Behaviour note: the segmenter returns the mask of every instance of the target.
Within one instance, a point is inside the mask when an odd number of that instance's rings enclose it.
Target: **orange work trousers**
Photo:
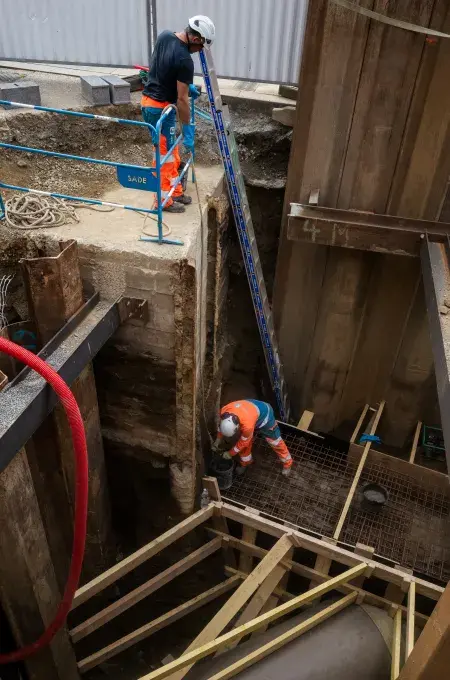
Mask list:
[[[161,168],[161,189],[162,201],[164,202],[174,185],[178,179],[181,160],[178,145]],[[160,147],[161,159],[165,156],[176,140],[176,114],[173,109],[164,120],[161,128]],[[170,104],[167,102],[159,102],[143,94],[141,104],[141,108],[144,121],[155,127],[161,116],[161,114],[165,107]],[[173,198],[183,195],[183,190],[181,181],[176,187],[172,196],[165,206],[168,207],[173,204]],[[154,152],[152,167],[156,167],[156,155]],[[155,207],[157,207],[157,200],[155,197]]]

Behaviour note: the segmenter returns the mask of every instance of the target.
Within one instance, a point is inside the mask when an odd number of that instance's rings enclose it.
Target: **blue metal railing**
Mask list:
[[[160,144],[162,124],[171,111],[176,109],[175,105],[169,105],[163,111],[160,118],[155,127],[148,123],[139,121],[34,105],[24,104],[8,101],[0,100],[0,105],[11,107],[31,109],[75,117],[105,121],[114,123],[138,126],[147,128],[150,132],[155,149],[155,167],[149,168],[144,166],[132,165],[88,157],[45,150],[37,148],[5,143],[0,143],[1,148],[10,149],[64,159],[80,161],[89,163],[115,167],[119,183],[126,188],[139,189],[156,193],[156,199],[157,207],[153,209],[139,208],[134,206],[109,202],[88,198],[38,190],[9,184],[0,181],[0,188],[32,193],[86,203],[92,205],[100,205],[138,212],[157,215],[158,236],[147,236],[141,240],[177,245],[183,245],[183,241],[176,239],[168,239],[163,236],[163,211],[178,185],[193,163],[193,154],[189,159],[170,192],[163,200],[161,186],[161,168],[166,163],[176,147],[182,141],[182,135],[178,136],[175,142],[162,159]],[[4,218],[5,214],[4,202],[0,193],[0,219]],[[191,124],[195,124],[195,107],[192,99],[191,112]]]

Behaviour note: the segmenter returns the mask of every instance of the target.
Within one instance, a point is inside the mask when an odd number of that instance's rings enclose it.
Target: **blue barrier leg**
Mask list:
[[[157,144],[155,146],[156,163],[157,173],[157,204],[158,226],[158,239],[159,243],[162,243],[163,237],[163,226],[162,228],[163,217],[162,213],[163,211],[162,200],[161,177],[161,163],[160,140],[160,136],[158,136]]]
[[[151,236],[140,236],[139,240],[147,242],[156,242],[160,244],[183,245],[183,241],[179,239],[174,239],[164,238],[163,233],[163,208],[161,182],[161,156],[159,140],[160,138],[160,131],[159,129],[158,140],[155,146],[156,167],[157,179],[157,190],[156,190],[158,227],[158,236],[155,237]]]
[[[195,119],[195,102],[194,98],[191,98],[191,123],[194,127],[194,141],[195,139],[195,126],[196,128]],[[192,155],[192,184],[196,182],[194,165],[195,157],[195,152],[193,152]],[[194,143],[195,145],[195,140]]]

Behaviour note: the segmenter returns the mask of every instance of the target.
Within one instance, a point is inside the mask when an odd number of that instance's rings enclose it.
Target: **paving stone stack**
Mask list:
[[[121,104],[130,102],[130,84],[126,81],[114,75],[106,75],[101,77],[89,75],[80,78],[83,97],[91,104],[100,106],[110,104]]]

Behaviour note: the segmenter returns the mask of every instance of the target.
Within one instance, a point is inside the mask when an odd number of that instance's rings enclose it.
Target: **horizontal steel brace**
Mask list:
[[[147,304],[141,300],[124,298],[115,303],[100,301],[95,295],[58,333],[39,354],[70,385],[80,374],[119,327],[122,322],[131,317],[146,320]],[[54,408],[58,400],[56,395],[44,379],[32,371],[25,369],[0,393],[0,471],[4,469],[16,454],[23,447]],[[75,317],[78,323],[74,324]]]
[[[449,251],[448,247],[426,241],[423,245],[421,251],[421,257],[422,271],[432,348],[434,360],[437,388],[446,453],[448,470],[450,471],[450,314],[441,314],[441,309],[445,308],[444,302],[449,300],[450,292]]]
[[[349,210],[291,203],[291,208],[288,218],[288,239],[298,241],[327,245],[413,256],[419,256],[421,246],[425,237],[434,242],[446,243],[450,230],[450,224],[353,210]]]

